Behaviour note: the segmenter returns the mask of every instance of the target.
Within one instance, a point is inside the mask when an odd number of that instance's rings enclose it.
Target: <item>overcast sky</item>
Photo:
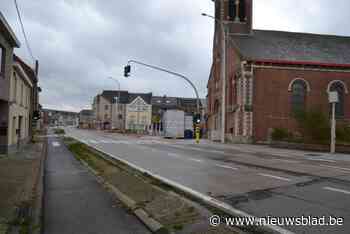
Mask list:
[[[105,89],[116,89],[118,84],[106,78],[111,75],[119,80],[123,89],[133,92],[151,92],[155,95],[160,95],[194,97],[193,90],[182,80],[163,73],[153,71],[139,66],[133,67],[132,76],[127,79],[123,77],[123,67],[129,59],[135,59],[167,68],[186,75],[191,78],[199,90],[201,97],[206,97],[206,88],[211,62],[213,27],[212,19],[201,17],[201,12],[213,14],[214,8],[211,0],[80,0],[18,0],[24,24],[34,55],[40,61],[40,84],[43,90],[40,97],[43,107],[77,111],[83,108],[90,107],[93,96]],[[346,0],[254,0],[254,29],[264,29],[345,35],[350,36],[349,19],[350,1]],[[22,43],[22,47],[15,52],[31,63],[20,29],[13,0],[0,0],[0,9],[10,24]]]

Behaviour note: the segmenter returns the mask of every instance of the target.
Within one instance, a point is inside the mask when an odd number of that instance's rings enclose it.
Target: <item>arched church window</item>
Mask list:
[[[345,116],[344,115],[344,106],[345,90],[344,85],[340,82],[334,82],[330,87],[329,91],[333,92],[337,92],[338,94],[339,102],[336,104],[335,109],[335,113],[337,118]]]
[[[294,112],[296,112],[305,110],[306,96],[307,91],[307,87],[306,83],[302,80],[298,79],[300,80],[295,80],[293,84],[292,85],[292,100],[291,98],[292,110]]]
[[[229,0],[229,14],[230,20],[234,20],[236,16],[236,0]]]
[[[246,1],[244,0],[240,0],[239,7],[239,18],[241,22],[245,22],[246,20]]]

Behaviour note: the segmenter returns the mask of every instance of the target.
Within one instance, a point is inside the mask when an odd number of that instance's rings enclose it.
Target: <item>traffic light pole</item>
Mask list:
[[[197,113],[200,114],[200,100],[198,92],[195,86],[191,81],[190,79],[183,75],[166,69],[152,65],[147,64],[139,61],[133,60],[129,60],[128,63],[129,66],[132,62],[133,63],[144,66],[150,68],[170,74],[181,78],[188,82],[194,90],[196,95],[197,101]],[[127,73],[126,75],[128,75]]]

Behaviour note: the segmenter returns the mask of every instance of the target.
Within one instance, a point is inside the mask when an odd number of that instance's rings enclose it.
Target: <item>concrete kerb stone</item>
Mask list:
[[[164,226],[154,219],[143,209],[138,207],[136,202],[128,196],[123,193],[117,188],[113,185],[108,182],[102,177],[100,176],[98,172],[88,165],[85,161],[81,160],[79,161],[97,178],[98,182],[107,187],[124,205],[134,213],[136,217],[137,217],[154,233],[161,234],[165,234],[170,233],[164,227]]]
[[[146,174],[152,177],[157,180],[162,182],[193,197],[203,202],[208,205],[216,208],[230,215],[241,217],[245,217],[258,218],[245,212],[237,209],[229,205],[214,198],[196,191],[192,189],[160,176],[125,160],[115,155],[110,154],[99,148],[87,143],[85,144],[103,154],[121,162],[136,170]],[[278,226],[268,225],[265,226],[256,226],[254,230],[260,231],[264,233],[281,234],[294,234],[294,233]],[[78,141],[80,140],[75,137],[71,136],[73,138]]]

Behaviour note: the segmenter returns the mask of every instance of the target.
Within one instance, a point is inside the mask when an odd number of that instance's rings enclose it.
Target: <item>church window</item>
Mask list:
[[[292,85],[292,100],[291,98],[292,110],[294,112],[303,111],[305,108],[306,99],[307,87],[306,83],[302,80],[295,80],[293,84]]]
[[[236,0],[229,0],[229,16],[231,20],[234,20],[236,16]]]
[[[339,101],[336,105],[335,109],[335,113],[337,118],[340,118],[344,116],[344,107],[345,89],[343,83],[339,82],[335,82],[330,86],[330,90],[329,91],[333,92],[337,92],[338,94]]]
[[[246,5],[245,0],[241,0],[239,6],[239,18],[241,22],[245,22],[246,20]]]

